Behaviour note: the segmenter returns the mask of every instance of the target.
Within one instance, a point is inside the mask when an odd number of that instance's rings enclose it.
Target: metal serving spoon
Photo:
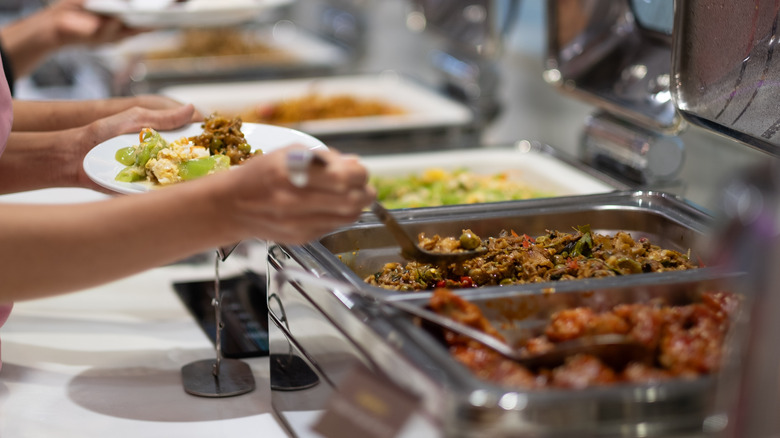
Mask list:
[[[596,357],[608,365],[621,369],[631,362],[638,362],[649,363],[653,359],[652,350],[624,335],[616,334],[609,334],[586,336],[567,341],[556,343],[554,348],[546,352],[535,354],[525,353],[486,333],[426,309],[401,301],[379,299],[382,303],[418,317],[451,331],[469,338],[530,369],[545,368],[551,368],[564,364],[567,358],[579,354],[588,354]]]
[[[430,263],[439,265],[444,264],[456,263],[476,257],[487,252],[486,248],[482,247],[472,250],[467,250],[451,253],[436,252],[427,250],[420,247],[406,232],[396,220],[390,211],[388,211],[379,201],[374,201],[371,206],[371,210],[380,220],[392,234],[401,248],[401,256],[408,260]]]
[[[325,287],[336,291],[351,292],[385,306],[393,308],[412,315],[473,340],[530,369],[549,368],[562,365],[568,357],[578,354],[588,354],[598,358],[608,365],[619,369],[631,362],[651,363],[653,356],[653,351],[624,335],[611,334],[587,336],[559,343],[552,350],[539,354],[529,355],[486,333],[424,308],[401,300],[394,300],[380,294],[372,293],[333,279],[317,277],[303,269],[287,268],[278,273],[281,281],[293,281],[304,284],[309,283],[316,287]]]

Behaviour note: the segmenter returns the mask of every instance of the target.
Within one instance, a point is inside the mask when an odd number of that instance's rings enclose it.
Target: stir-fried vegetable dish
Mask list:
[[[254,155],[263,153],[259,149],[253,152],[241,131],[242,120],[238,118],[228,119],[215,114],[207,118],[202,125],[203,133],[196,136],[180,138],[172,142],[167,141],[154,129],[146,128],[141,131],[139,144],[119,149],[114,157],[126,167],[117,174],[115,180],[123,182],[132,182],[147,181],[154,184],[165,185],[193,179],[226,169],[232,165],[239,164]]]
[[[439,266],[414,261],[406,263],[393,262],[385,264],[382,270],[364,279],[367,283],[388,289],[407,291],[423,290],[443,287],[454,288],[506,285],[658,272],[686,270],[696,268],[687,254],[654,245],[646,238],[633,239],[629,233],[621,231],[609,236],[591,232],[590,226],[580,226],[572,233],[548,230],[545,234],[534,238],[528,235],[520,235],[512,231],[502,231],[499,236],[482,239],[470,230],[465,230],[459,238],[421,235],[417,237],[422,248],[438,252],[456,252],[463,249],[473,249],[481,246],[487,249],[487,253],[461,263]]]
[[[373,176],[370,182],[376,188],[378,200],[391,209],[493,202],[546,197],[552,195],[515,178],[508,172],[498,172],[491,174],[481,174],[462,168],[451,170],[432,167],[420,173],[415,173],[403,176]]]

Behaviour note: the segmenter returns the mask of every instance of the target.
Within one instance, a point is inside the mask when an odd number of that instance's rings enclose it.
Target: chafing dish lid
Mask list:
[[[776,2],[717,0],[681,0],[676,8],[672,66],[671,94],[681,114],[687,121],[775,155],[780,154],[780,115],[778,111],[777,92],[780,85],[779,58],[773,54],[778,41],[778,19],[779,8]]]
[[[672,38],[673,2],[665,0],[558,0],[548,2],[548,48],[544,77],[547,82],[556,86],[566,93],[583,100],[624,119],[657,132],[675,134],[682,129],[682,120],[671,99],[669,91]]]
[[[565,92],[645,128],[668,134],[677,134],[688,122],[775,155],[780,155],[780,115],[777,111],[776,91],[780,83],[779,57],[773,55],[778,39],[779,9],[775,2],[715,0],[559,0],[548,3],[548,50],[545,79]]]

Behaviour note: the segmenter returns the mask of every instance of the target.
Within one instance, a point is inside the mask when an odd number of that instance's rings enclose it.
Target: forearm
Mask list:
[[[46,26],[44,22],[36,16],[32,16],[12,22],[0,29],[0,39],[7,54],[11,60],[15,77],[19,77],[29,74],[39,62],[60,47],[55,30],[50,26]]]
[[[94,147],[100,143],[121,134],[138,133],[143,127],[153,127],[160,130],[176,129],[193,118],[193,107],[179,104],[173,110],[144,110],[134,105],[130,110],[120,112],[77,128],[44,132],[12,132],[8,140],[6,149],[0,162],[0,193],[5,193],[49,187],[77,187],[98,188],[87,176],[83,169],[83,157]]]
[[[64,101],[36,101],[14,100],[13,106],[14,116],[12,131],[52,131],[72,128],[86,125],[98,119],[110,116],[135,106],[148,107],[144,102],[142,97],[124,97],[111,99]]]
[[[82,141],[76,139],[84,136],[78,129],[44,133],[11,133],[7,143],[6,150],[0,160],[0,193],[9,193],[51,187],[83,186],[82,180],[80,180],[82,161],[85,152],[74,145],[85,145]]]
[[[181,186],[175,188],[176,194],[162,190],[148,194],[127,196],[92,203],[61,206],[29,205],[0,205],[0,239],[3,243],[3,250],[0,254],[0,302],[6,302],[31,299],[87,288],[178,260],[185,256],[205,251],[230,242],[233,237],[225,234],[226,227],[213,227],[219,216],[219,203],[212,202],[210,191]]]

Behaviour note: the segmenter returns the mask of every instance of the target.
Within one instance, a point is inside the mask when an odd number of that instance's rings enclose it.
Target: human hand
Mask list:
[[[134,107],[108,117],[97,120],[81,129],[81,135],[77,136],[77,145],[73,149],[76,155],[72,161],[77,167],[77,186],[85,187],[105,191],[87,177],[81,164],[85,155],[95,146],[118,135],[133,133],[138,134],[143,128],[150,127],[156,130],[170,130],[179,128],[192,121],[195,111],[193,105],[189,104],[162,109],[151,109],[139,107]]]
[[[83,5],[85,0],[60,0],[41,11],[41,15],[47,19],[59,44],[63,46],[78,44],[95,45],[116,42],[133,35],[146,31],[145,29],[131,28],[126,26],[119,20],[115,18],[99,15],[85,9]]]
[[[300,244],[313,240],[338,227],[354,222],[375,197],[375,192],[368,184],[368,172],[356,156],[342,154],[334,150],[319,150],[315,152],[325,160],[325,166],[310,166],[308,183],[303,188],[291,184],[287,164],[287,153],[292,149],[301,146],[291,146],[256,157],[210,181],[206,178],[198,183],[212,183],[222,187],[219,198],[226,220],[232,221],[235,240],[253,237],[289,244]]]
[[[158,94],[143,94],[133,97],[134,105],[140,107],[150,109],[173,109],[178,108],[184,105],[182,102],[169,97]],[[196,123],[203,121],[205,117],[201,112],[196,109],[195,108],[190,122]]]

